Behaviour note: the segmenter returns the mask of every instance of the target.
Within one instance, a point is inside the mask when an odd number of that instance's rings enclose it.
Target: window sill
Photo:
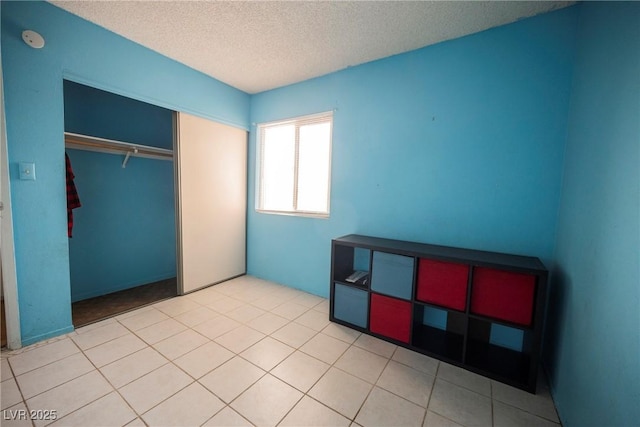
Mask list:
[[[283,211],[269,210],[255,209],[256,212],[262,214],[289,216],[303,217],[321,219],[329,219],[330,215],[329,213],[316,212],[298,211]]]

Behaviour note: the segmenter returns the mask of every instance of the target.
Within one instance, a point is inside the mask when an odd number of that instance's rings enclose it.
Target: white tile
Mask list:
[[[4,358],[3,357],[0,361],[1,365],[0,366],[0,375],[1,377],[0,381],[4,381],[8,379],[13,377],[10,366],[9,365],[8,359]]]
[[[348,344],[335,338],[330,337],[321,333],[319,333],[301,347],[300,350],[314,357],[327,363],[332,364],[344,353],[349,346]]]
[[[126,427],[147,427],[145,423],[140,418],[136,418],[125,426]]]
[[[246,349],[260,340],[265,337],[265,335],[257,331],[246,326],[241,326],[215,339],[215,341],[235,353],[239,353]]]
[[[128,384],[120,389],[120,393],[138,414],[142,414],[188,385],[194,380],[172,364],[167,364],[154,371]]]
[[[306,293],[302,293],[301,295],[297,296],[291,300],[291,302],[302,305],[309,308],[312,308],[323,302],[327,301],[326,299],[312,294]]]
[[[392,360],[388,364],[378,380],[376,385],[421,406],[426,408],[427,406],[435,378],[431,375],[421,372]]]
[[[93,426],[97,427],[106,426],[119,426],[124,425],[136,419],[136,414],[122,398],[118,393],[113,392],[71,413],[63,418],[57,420],[52,426],[56,427],[69,426]]]
[[[503,403],[493,400],[493,408],[494,426],[497,427],[525,426],[538,427],[560,427],[560,424],[548,420]]]
[[[16,382],[12,377],[6,380],[1,382],[0,387],[0,394],[2,398],[0,402],[1,405],[0,409],[4,410],[19,403],[23,401],[22,396]]]
[[[208,305],[214,303],[219,300],[229,298],[224,295],[216,291],[213,286],[206,288],[186,295],[184,296],[196,302],[201,305]]]
[[[315,384],[331,366],[302,352],[296,351],[271,371],[271,374],[277,377],[305,393]]]
[[[174,363],[194,378],[197,379],[219,366],[234,356],[233,353],[218,344],[213,342],[210,342],[174,360]]]
[[[175,359],[209,342],[209,339],[191,329],[189,329],[163,340],[152,346],[166,357],[171,360]]]
[[[246,304],[254,301],[265,295],[260,292],[256,292],[251,289],[243,289],[233,294],[232,298],[239,300]]]
[[[60,418],[113,391],[113,389],[97,370],[91,372],[34,397],[26,401],[28,408],[33,409],[56,409],[58,418]],[[34,424],[38,426],[47,424],[51,421],[39,420],[34,420]]]
[[[251,305],[244,305],[237,308],[226,313],[225,315],[230,318],[242,323],[247,323],[265,313],[266,311]]]
[[[113,317],[102,320],[74,329],[77,334],[82,334],[107,325],[112,323],[116,323],[118,321]]]
[[[71,338],[83,351],[114,339],[120,337],[129,333],[129,331],[118,322],[112,322],[83,333],[79,333],[75,335],[71,336]]]
[[[298,348],[311,339],[316,333],[316,331],[301,325],[291,322],[270,335],[271,336],[288,345],[295,348]]]
[[[228,406],[224,408],[208,421],[202,427],[254,427],[251,423],[236,412]]]
[[[248,326],[261,332],[268,335],[274,332],[290,322],[286,319],[269,312],[267,312],[254,319],[247,323],[247,327]]]
[[[266,371],[270,370],[291,354],[294,350],[293,348],[270,337],[266,337],[242,352],[240,356],[255,364]]]
[[[66,338],[62,340],[27,350],[14,356],[9,356],[9,362],[16,376],[69,356],[80,351],[71,339]]]
[[[207,305],[210,308],[219,313],[224,314],[229,312],[244,305],[244,302],[227,296],[224,296],[219,298]]]
[[[225,316],[219,316],[212,319],[199,324],[192,328],[197,332],[212,340],[240,326],[240,323]]]
[[[285,318],[289,320],[293,320],[309,310],[309,308],[299,304],[296,304],[288,301],[284,303],[271,310],[271,312],[275,314]]]
[[[127,318],[139,315],[146,312],[155,311],[155,310],[156,309],[151,306],[143,306],[145,307],[136,308],[125,312],[118,315],[114,318],[116,321],[120,321]]]
[[[193,383],[161,403],[143,415],[144,421],[150,426],[197,426],[201,425],[209,419],[216,413],[225,406],[223,402],[201,385],[197,383]]]
[[[182,314],[196,309],[202,306],[195,301],[186,297],[182,296],[183,297],[175,297],[158,303],[153,305],[153,307],[161,311],[167,315],[171,317],[175,317]]]
[[[492,395],[493,399],[528,412],[556,423],[559,423],[559,421],[556,410],[548,390],[544,387],[539,389],[536,394],[532,394],[496,381],[492,381]]]
[[[252,303],[265,296],[271,293],[267,290],[256,287],[257,288],[247,289],[242,291],[238,293],[233,295],[234,298],[241,300],[247,303]]]
[[[354,343],[355,346],[359,347],[387,358],[391,358],[397,346],[388,342],[366,334],[361,334],[358,338]]]
[[[242,291],[247,283],[243,283],[239,278],[235,278],[215,285],[211,288],[216,290],[216,291],[225,295],[232,295]]]
[[[126,335],[92,348],[86,351],[85,354],[97,367],[101,367],[112,362],[137,351],[147,346],[140,338],[130,333]]]
[[[182,323],[191,328],[204,322],[212,319],[220,315],[216,312],[206,307],[200,307],[198,308],[179,315],[174,318]]]
[[[136,331],[170,318],[168,316],[155,308],[151,307],[150,309],[142,311],[133,315],[120,319],[119,318],[119,322],[132,331]]]
[[[349,427],[350,420],[325,406],[308,396],[304,396],[282,421],[279,426],[297,427],[300,426],[326,427],[341,426]]]
[[[330,323],[328,314],[327,314],[313,310],[309,310],[300,316],[295,319],[295,322],[301,324],[310,328],[316,331],[321,331]]]
[[[280,287],[274,290],[271,294],[271,295],[276,296],[281,299],[282,303],[289,301],[298,296],[299,296],[299,291],[297,291],[291,288],[284,286],[280,286]]]
[[[408,349],[401,347],[397,347],[397,348],[393,355],[392,359],[398,362],[411,367],[422,372],[435,376],[437,372],[439,364],[438,360]]]
[[[251,304],[264,310],[269,311],[286,302],[282,298],[277,295],[269,294],[255,300],[251,302]]]
[[[328,299],[325,299],[324,301],[317,305],[313,307],[313,310],[319,311],[327,314],[328,316],[330,309],[330,303]]]
[[[119,388],[137,379],[167,363],[167,360],[151,347],[147,347],[134,353],[129,355],[100,368],[100,371],[115,388]]]
[[[447,382],[437,378],[435,383],[428,409],[465,426],[484,426],[491,425],[492,419],[491,399],[462,387]]]
[[[334,366],[368,382],[374,384],[386,366],[388,359],[357,347],[352,346],[347,349],[335,363]]]
[[[327,372],[313,387],[309,392],[308,395],[335,410],[349,419],[353,419],[369,393],[373,386],[364,381],[335,368],[331,368]]]
[[[89,360],[81,353],[77,353],[37,369],[28,372],[16,378],[25,399],[28,399],[34,396],[87,373],[95,369]]]
[[[422,425],[425,413],[425,409],[419,406],[405,400],[378,387],[374,387],[357,416],[355,421],[364,427],[375,426],[414,426],[418,427]]]
[[[351,344],[360,336],[360,332],[350,328],[340,325],[336,323],[329,323],[322,331],[322,333],[341,340]]]
[[[2,417],[2,427],[33,427],[32,423],[28,416],[28,410],[25,404],[22,402],[18,404],[7,409],[3,410]]]
[[[259,380],[231,403],[231,407],[242,415],[254,424],[260,426],[275,426],[302,397],[302,393],[278,379],[268,374]]]
[[[425,420],[423,427],[464,427],[459,424],[440,415],[428,410],[426,415]]]
[[[199,382],[210,390],[224,401],[229,403],[265,374],[263,370],[243,359],[239,357],[235,357],[228,361],[200,379]]]
[[[152,345],[162,340],[177,334],[187,329],[185,325],[173,319],[167,319],[138,330],[135,333],[146,342]]]
[[[491,397],[491,383],[489,379],[461,368],[451,365],[447,363],[441,362],[438,370],[437,377],[449,382],[466,388],[489,397]]]

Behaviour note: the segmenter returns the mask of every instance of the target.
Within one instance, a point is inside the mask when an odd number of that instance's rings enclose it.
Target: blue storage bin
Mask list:
[[[367,327],[369,308],[368,292],[366,291],[343,285],[336,283],[334,293],[334,317],[344,321],[363,328]]]
[[[376,292],[405,299],[410,300],[412,296],[412,288],[414,268],[414,258],[405,256],[374,251],[373,256],[371,283],[371,289]]]

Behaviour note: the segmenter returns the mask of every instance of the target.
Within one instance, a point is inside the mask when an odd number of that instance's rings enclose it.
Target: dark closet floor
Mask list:
[[[176,278],[172,278],[105,295],[76,302],[72,304],[72,316],[73,324],[76,328],[123,313],[130,310],[162,300],[177,296],[177,285]]]

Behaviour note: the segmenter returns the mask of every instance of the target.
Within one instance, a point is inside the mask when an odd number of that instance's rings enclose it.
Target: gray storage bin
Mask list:
[[[369,308],[368,292],[366,291],[336,283],[334,293],[334,317],[344,321],[363,328],[367,327]]]
[[[412,298],[412,289],[414,266],[415,258],[405,256],[376,251],[374,251],[373,256],[371,284],[371,289],[376,292],[409,300]]]

